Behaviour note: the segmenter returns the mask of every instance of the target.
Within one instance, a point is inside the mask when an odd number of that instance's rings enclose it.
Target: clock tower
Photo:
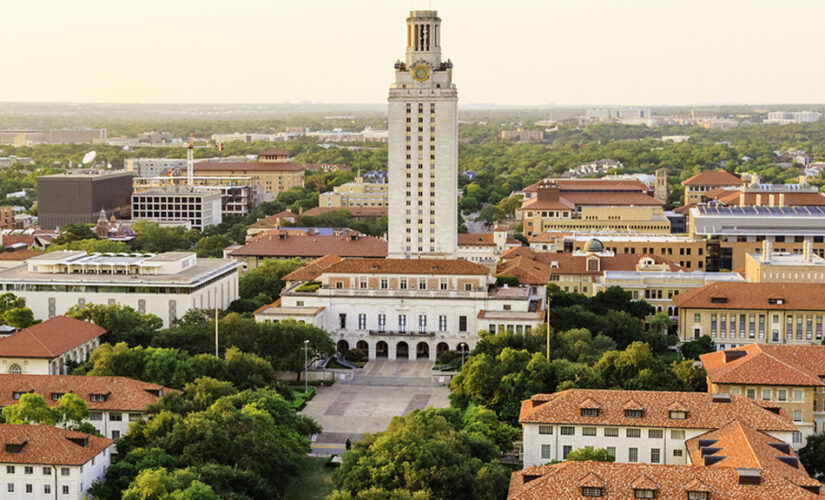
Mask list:
[[[452,81],[452,63],[441,59],[441,20],[435,11],[412,11],[407,19],[407,44],[405,60],[395,63],[395,81],[389,89],[388,122],[389,231],[388,258],[438,258],[455,259],[457,252],[457,204],[458,182],[457,148],[458,142],[457,105],[457,90]]]

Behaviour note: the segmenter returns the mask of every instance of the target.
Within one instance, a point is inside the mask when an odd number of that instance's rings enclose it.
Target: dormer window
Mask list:
[[[19,400],[23,394],[26,394],[23,392],[13,392],[13,399],[15,400]]]
[[[642,418],[643,416],[643,410],[635,409],[625,409],[624,412],[625,418]]]
[[[708,492],[700,491],[688,491],[687,494],[687,500],[709,500],[709,494]]]
[[[597,408],[581,408],[581,416],[586,417],[598,417],[599,415],[599,409]]]
[[[683,411],[670,411],[669,413],[669,417],[670,419],[683,420],[687,418],[687,412]]]
[[[587,271],[599,271],[600,269],[600,262],[598,258],[592,257],[594,258],[591,258],[587,259],[586,268],[587,266]]]
[[[105,402],[107,399],[107,395],[103,394],[90,394],[90,401],[93,402]]]
[[[711,303],[719,304],[723,304],[728,302],[728,301],[727,297],[711,297]]]
[[[639,499],[651,499],[655,498],[656,494],[656,490],[651,489],[647,489],[635,488],[634,491],[634,498]]]
[[[66,393],[60,393],[54,392],[52,393],[51,394],[51,400],[53,401],[57,401]]]
[[[21,453],[26,443],[25,441],[21,443],[6,443],[5,448],[6,453],[15,454]]]
[[[604,488],[598,487],[590,487],[584,486],[586,487],[582,487],[582,497],[602,497],[604,493]]]
[[[781,305],[785,302],[783,298],[769,298],[769,304],[774,305]]]

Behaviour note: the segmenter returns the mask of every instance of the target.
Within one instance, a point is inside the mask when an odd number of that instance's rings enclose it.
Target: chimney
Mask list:
[[[774,200],[775,202],[775,198],[774,194],[770,194],[769,197],[769,206],[772,207],[775,205]]]
[[[554,182],[549,180],[542,180],[539,184],[537,192],[537,197],[540,202],[546,201],[551,202],[559,200],[559,189],[558,185]]]
[[[779,200],[778,205],[780,208],[784,206],[784,193],[779,193]]]

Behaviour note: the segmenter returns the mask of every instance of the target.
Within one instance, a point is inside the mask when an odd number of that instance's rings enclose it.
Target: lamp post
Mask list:
[[[305,395],[308,391],[308,348],[309,340],[305,339],[304,343],[305,349]]]

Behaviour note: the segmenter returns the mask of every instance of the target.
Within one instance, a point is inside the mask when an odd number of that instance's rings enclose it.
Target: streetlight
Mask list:
[[[309,340],[305,338],[304,342],[305,348],[305,394],[308,393],[308,348]]]

